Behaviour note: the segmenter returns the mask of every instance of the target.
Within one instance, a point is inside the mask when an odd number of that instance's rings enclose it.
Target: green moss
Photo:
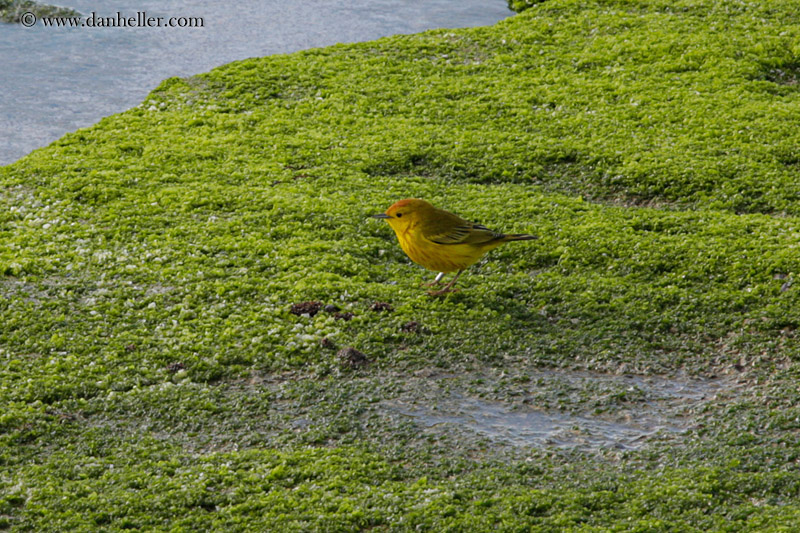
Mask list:
[[[39,3],[31,0],[0,0],[0,22],[13,23],[20,23],[22,15],[27,12],[33,13],[37,18],[46,17],[72,17],[81,15],[76,11],[69,8]]]
[[[546,0],[508,0],[508,6],[511,10],[519,13],[536,5]]]
[[[0,171],[0,529],[17,530],[221,529],[548,530],[762,530],[796,523],[798,363],[797,226],[798,15],[794,3],[551,0],[493,27],[427,33],[237,62],[191,78],[166,80],[138,107],[71,134]],[[387,410],[386,402],[437,402],[430,389],[434,376],[455,376],[443,388],[456,395],[612,422],[636,411],[661,407],[642,389],[549,385],[542,374],[595,376],[634,374],[723,380],[718,394],[686,406],[686,432],[649,437],[647,447],[583,451],[520,447],[460,428],[448,436]],[[416,196],[503,231],[536,233],[541,239],[501,247],[460,278],[461,293],[430,299],[419,284],[433,276],[408,261],[385,223],[368,218],[400,198]],[[348,345],[366,354],[369,364],[351,369],[335,355]],[[310,316],[290,313],[293,304],[314,300],[337,308]],[[375,301],[391,304],[392,312],[373,311]]]
[[[5,497],[6,510],[25,505],[24,527],[41,531],[71,530],[76,531],[142,529],[161,531],[176,529],[276,530],[291,531],[325,530],[354,531],[369,528],[403,531],[430,529],[476,530],[541,528],[545,530],[581,529],[594,532],[623,527],[626,531],[662,531],[756,530],[762,526],[790,527],[798,517],[797,509],[774,502],[749,502],[748,493],[755,497],[764,481],[779,479],[777,475],[759,476],[755,483],[751,474],[735,474],[709,469],[694,471],[667,468],[658,474],[630,474],[612,483],[602,480],[559,490],[542,487],[540,476],[511,474],[499,469],[483,472],[481,477],[468,475],[456,480],[430,481],[427,477],[411,478],[379,458],[356,449],[308,449],[289,453],[258,450],[190,457],[151,441],[137,445],[136,455],[124,461],[95,456],[77,464],[69,455],[58,453],[31,473],[51,481],[31,486],[20,483]],[[737,510],[730,515],[713,513],[733,505]]]

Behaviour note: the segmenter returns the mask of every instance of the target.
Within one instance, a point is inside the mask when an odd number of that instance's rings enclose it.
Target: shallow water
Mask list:
[[[524,446],[593,449],[605,448],[634,449],[644,444],[648,438],[663,432],[674,433],[686,430],[680,425],[648,418],[629,424],[559,412],[544,412],[528,408],[515,408],[496,402],[490,402],[472,398],[453,399],[452,404],[432,410],[418,407],[398,406],[398,412],[416,419],[419,424],[427,428],[440,426],[444,432],[448,426],[469,429],[481,435],[515,446]]]
[[[627,450],[638,449],[654,439],[680,434],[692,428],[703,405],[714,399],[718,393],[729,390],[732,386],[721,381],[674,379],[651,377],[595,375],[577,372],[549,372],[537,377],[531,387],[531,395],[514,398],[513,403],[482,398],[458,386],[446,385],[447,377],[432,386],[439,391],[426,398],[401,398],[383,402],[383,408],[389,412],[409,417],[426,432],[437,433],[468,432],[507,445],[518,447],[559,448],[582,450],[614,449]],[[566,409],[546,409],[536,406],[536,388],[562,392]],[[615,397],[614,401],[597,403],[604,393]],[[582,405],[580,398],[592,398]]]
[[[246,0],[238,2],[202,2],[198,0],[175,0],[171,2],[114,0],[99,4],[85,0],[70,0],[56,4],[72,7],[87,16],[94,11],[101,17],[116,16],[117,11],[126,18],[142,11],[150,16],[203,18],[203,28],[52,28],[39,23],[31,27],[0,23],[0,164],[7,164],[71,131],[91,125],[103,117],[135,106],[166,77],[192,75],[238,59],[282,53],[343,42],[364,41],[395,34],[413,33],[435,28],[489,25],[511,15],[505,0],[434,0],[410,2],[399,0],[314,0],[302,2],[286,2]]]

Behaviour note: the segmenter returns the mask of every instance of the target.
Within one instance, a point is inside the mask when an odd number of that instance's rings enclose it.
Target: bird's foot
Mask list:
[[[440,272],[435,278],[432,282],[426,282],[422,283],[422,286],[430,287],[437,286],[441,283],[441,281],[445,274],[444,272]]]
[[[461,289],[456,288],[452,288],[448,286],[445,287],[436,291],[428,291],[428,295],[433,296],[441,296],[445,294],[457,292]]]
[[[453,289],[453,286],[463,271],[462,268],[455,276],[447,285],[441,289],[437,291],[428,291],[428,294],[432,296],[440,296],[449,293],[458,291],[458,289]],[[445,274],[444,272],[437,275],[434,281],[438,283]]]

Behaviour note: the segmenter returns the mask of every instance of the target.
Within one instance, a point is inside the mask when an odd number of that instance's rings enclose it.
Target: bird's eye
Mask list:
[[[402,213],[397,213],[396,216],[398,218],[400,218],[402,215]]]

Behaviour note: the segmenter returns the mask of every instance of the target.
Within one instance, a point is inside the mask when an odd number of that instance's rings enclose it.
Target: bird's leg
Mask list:
[[[434,286],[438,285],[441,281],[445,274],[445,272],[440,272],[435,278],[432,282],[423,283],[422,285],[425,286]]]
[[[436,291],[429,291],[428,294],[432,296],[437,296],[445,294],[451,292],[455,292],[459,289],[451,289],[460,275],[465,269],[460,269],[452,280],[440,290]]]

